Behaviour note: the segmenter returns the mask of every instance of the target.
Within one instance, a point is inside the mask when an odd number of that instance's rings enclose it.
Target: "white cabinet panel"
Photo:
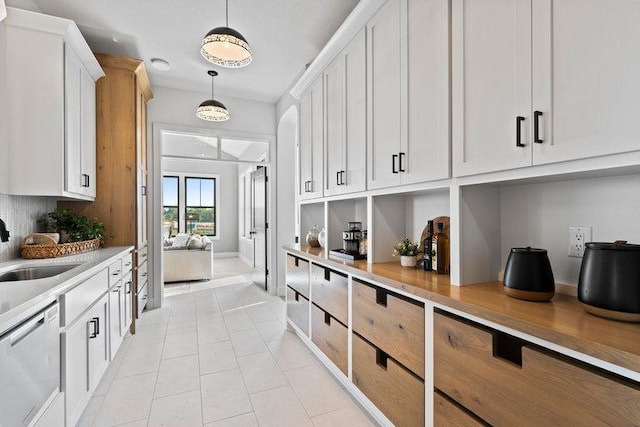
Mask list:
[[[366,183],[366,54],[366,34],[363,28],[327,68],[324,73],[325,93],[325,124],[326,128],[325,149],[325,182],[324,196],[365,190]]]
[[[531,100],[531,0],[454,0],[452,6],[452,79],[452,102],[454,175],[458,176],[490,171],[527,166],[531,164],[531,150],[529,137]],[[520,125],[520,141],[517,140],[517,129]]]
[[[88,315],[90,324],[93,321],[93,326],[90,325],[90,332],[88,345],[89,349],[88,360],[89,380],[90,388],[93,392],[97,386],[109,363],[109,334],[108,311],[108,296],[105,294],[101,299],[90,311]]]
[[[640,148],[640,56],[636,54],[640,40],[640,2],[632,0],[545,0],[533,2],[533,109],[543,113],[539,124],[542,143],[533,144],[533,164],[547,163],[635,150]]]
[[[400,148],[406,135],[402,134],[402,113],[404,109],[402,91],[405,67],[402,62],[401,29],[401,5],[405,0],[388,0],[367,24],[368,52],[368,100],[369,134],[367,147],[368,165],[368,188],[373,189],[400,184],[399,167],[399,156]]]
[[[83,194],[94,198],[96,194],[96,101],[95,82],[84,68],[81,68],[81,109],[80,113],[81,129],[81,173]]]
[[[65,65],[64,76],[65,94],[64,99],[65,113],[65,189],[70,192],[82,194],[84,191],[83,187],[82,164],[82,130],[81,115],[82,107],[81,103],[82,77],[82,66],[79,59],[73,50],[67,47],[65,49]]]
[[[298,195],[300,199],[308,199],[321,197],[323,193],[323,156],[324,136],[323,105],[323,79],[320,75],[313,84],[305,96],[301,99],[299,107],[300,120],[299,173],[299,187]]]

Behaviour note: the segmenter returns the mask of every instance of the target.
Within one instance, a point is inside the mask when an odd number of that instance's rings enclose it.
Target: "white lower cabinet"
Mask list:
[[[35,422],[34,427],[59,427],[64,425],[64,417],[65,413],[64,400],[64,393],[58,393],[49,406],[39,419]]]
[[[108,328],[107,317],[108,298],[105,293],[95,305],[77,319],[62,335],[62,345],[64,369],[63,378],[63,385],[66,395],[66,426],[74,426],[79,419],[86,405],[108,365],[109,361],[108,352]]]

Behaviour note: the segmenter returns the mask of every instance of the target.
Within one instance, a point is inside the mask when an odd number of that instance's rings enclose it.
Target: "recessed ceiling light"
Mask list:
[[[165,60],[158,58],[151,58],[151,63],[154,68],[158,70],[165,71],[169,71],[170,69],[170,63]]]

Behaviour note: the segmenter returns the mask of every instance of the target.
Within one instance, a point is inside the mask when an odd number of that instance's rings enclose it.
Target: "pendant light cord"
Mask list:
[[[226,0],[226,27],[228,27],[229,26],[228,21],[228,0]]]
[[[211,76],[212,82],[212,100],[215,100],[214,93],[214,77],[216,76]]]

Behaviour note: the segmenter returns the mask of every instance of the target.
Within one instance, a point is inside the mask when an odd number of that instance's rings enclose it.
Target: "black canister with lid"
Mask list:
[[[600,242],[593,242],[587,243],[582,261],[579,277],[578,288],[578,299],[589,313],[616,320],[640,322],[640,245],[634,244],[629,244],[625,241],[617,241],[612,243]]]
[[[528,247],[523,248],[512,248],[507,261],[504,274],[504,289],[507,295],[514,298],[530,301],[548,301],[555,295],[555,282],[549,259],[547,254],[547,250],[543,249]]]

